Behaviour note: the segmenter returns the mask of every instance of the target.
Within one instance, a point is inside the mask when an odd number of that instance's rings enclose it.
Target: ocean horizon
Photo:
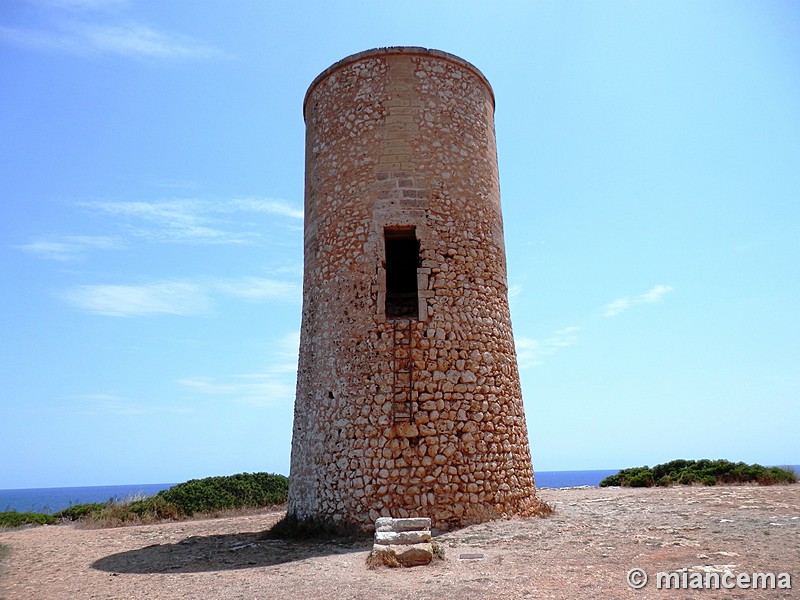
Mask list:
[[[51,514],[79,504],[106,502],[114,500],[119,501],[135,497],[152,496],[175,485],[175,483],[157,483],[153,484],[138,484],[103,486],[85,486],[46,488],[8,489],[0,490],[0,512],[31,512]],[[607,476],[617,473],[619,469],[605,470],[543,471],[535,471],[535,480],[537,488],[550,488],[596,486]]]
[[[122,485],[16,489],[0,489],[0,512],[31,512],[51,514],[79,504],[120,501],[136,497],[152,496],[177,484],[172,483]],[[597,487],[603,479],[620,471],[620,469],[602,469],[596,470],[534,471],[536,487],[542,489],[581,487]],[[788,465],[796,471],[800,473],[800,465]]]
[[[152,496],[177,484],[171,483],[161,484],[140,484],[101,486],[92,486],[16,489],[8,489],[0,490],[0,512],[29,512],[51,514],[79,504],[108,502],[113,501],[122,501],[130,498]]]

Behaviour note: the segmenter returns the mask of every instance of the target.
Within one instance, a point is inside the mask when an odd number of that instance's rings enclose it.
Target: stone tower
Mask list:
[[[317,76],[305,97],[306,148],[303,316],[293,434],[288,513],[301,520],[369,529],[378,516],[427,516],[441,529],[532,511],[537,503],[509,311],[494,124],[494,95],[486,78],[470,63],[444,52],[414,47],[396,47],[366,51],[343,59]]]

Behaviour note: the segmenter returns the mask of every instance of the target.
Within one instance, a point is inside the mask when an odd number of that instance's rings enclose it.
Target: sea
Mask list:
[[[0,490],[0,512],[33,512],[51,514],[72,506],[80,504],[123,500],[154,495],[175,485],[171,483],[161,484],[141,484],[104,486],[45,488]],[[538,488],[555,488],[589,486],[597,486],[602,479],[619,471],[615,470],[559,471],[535,471],[535,480]]]
[[[115,501],[151,496],[174,485],[175,484],[147,484],[48,488],[18,489],[0,490],[0,512],[31,512],[51,514],[79,504]]]

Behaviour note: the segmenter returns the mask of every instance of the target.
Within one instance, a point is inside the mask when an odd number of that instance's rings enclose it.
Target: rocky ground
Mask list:
[[[47,526],[0,532],[0,600],[160,599],[365,599],[392,598],[402,599],[647,598],[800,598],[800,485],[787,486],[677,487],[666,489],[584,488],[540,491],[540,496],[555,508],[555,514],[545,519],[506,520],[468,527],[435,537],[446,549],[446,559],[426,567],[368,570],[365,565],[371,542],[290,542],[261,540],[258,534],[280,518],[280,512],[114,529],[83,529],[70,525]],[[686,580],[694,573],[733,571],[737,575],[757,572],[790,573],[792,589],[670,590],[655,587],[656,572],[688,569]],[[626,581],[626,574],[633,568],[643,568],[651,580],[642,590],[633,590]]]

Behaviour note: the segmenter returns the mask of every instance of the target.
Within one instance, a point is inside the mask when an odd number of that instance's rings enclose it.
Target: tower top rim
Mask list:
[[[307,103],[311,94],[318,84],[335,72],[350,64],[373,56],[396,55],[418,55],[435,57],[455,64],[472,71],[485,86],[490,94],[493,110],[495,106],[495,96],[491,85],[485,75],[473,64],[453,54],[439,50],[413,46],[392,46],[371,49],[352,54],[334,63],[319,74],[312,82],[306,92],[303,103],[303,115],[305,120]]]

